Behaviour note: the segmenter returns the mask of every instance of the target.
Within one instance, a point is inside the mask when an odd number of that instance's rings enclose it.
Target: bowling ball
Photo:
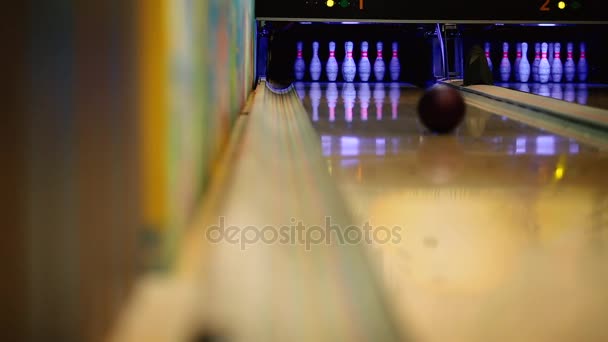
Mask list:
[[[461,122],[465,114],[465,102],[460,92],[452,87],[444,85],[438,85],[432,87],[426,91],[420,99],[418,105],[418,111],[419,119],[426,128],[430,131],[437,134],[447,134],[452,132]]]

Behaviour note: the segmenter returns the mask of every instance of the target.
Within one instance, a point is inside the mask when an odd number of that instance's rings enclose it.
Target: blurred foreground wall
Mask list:
[[[253,85],[253,0],[107,0],[101,1],[34,0],[13,5],[3,27],[4,94],[8,95],[2,113],[3,170],[1,176],[4,237],[0,245],[2,268],[1,290],[3,301],[0,341],[100,341],[109,329],[138,276],[151,267],[162,270],[170,268],[174,249],[205,189],[213,164],[229,134],[231,126]]]

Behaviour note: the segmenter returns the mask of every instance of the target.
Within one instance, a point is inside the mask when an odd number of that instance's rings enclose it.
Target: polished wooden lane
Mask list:
[[[340,98],[330,114],[327,85],[319,86],[323,96],[318,100],[317,86],[308,85],[301,94],[319,136],[328,169],[361,226],[366,226],[378,236],[367,245],[383,275],[385,288],[402,324],[420,341],[598,341],[608,339],[608,328],[602,323],[608,310],[608,217],[608,156],[605,137],[596,131],[527,115],[526,109],[516,110],[489,100],[468,97],[467,117],[454,135],[445,137],[429,135],[417,121],[415,104],[422,91],[411,87],[400,87],[398,101],[388,95],[390,86],[369,101],[366,87],[355,86],[355,98],[342,86],[338,86]]]

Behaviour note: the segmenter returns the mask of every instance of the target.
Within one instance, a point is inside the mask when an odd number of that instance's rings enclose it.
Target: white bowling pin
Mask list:
[[[588,69],[586,58],[586,47],[584,42],[580,43],[580,54],[579,61],[577,67],[578,74],[578,78],[580,82],[585,82],[587,81]]]
[[[527,55],[528,51],[528,44],[525,42],[523,42],[521,48],[521,53],[522,55],[521,60],[519,64],[519,73],[520,81],[526,83],[524,82],[528,82],[530,74],[530,63],[529,63]]]
[[[315,82],[316,83],[312,83],[309,92],[309,96],[311,100],[312,106],[312,120],[315,122],[319,120],[319,110],[320,100],[322,96],[322,92],[319,83]]]
[[[485,54],[488,65],[491,71],[493,70],[493,65],[491,60],[490,51],[490,44],[491,43],[487,42],[485,44]]]
[[[522,57],[522,44],[520,43],[516,43],[516,59],[514,63],[514,77],[516,82],[520,82],[520,76],[519,67]]]
[[[306,68],[305,63],[302,52],[303,47],[303,43],[300,41],[298,42],[297,43],[297,55],[296,60],[294,66],[295,78],[298,82],[299,81],[303,80]]]
[[[548,51],[547,58],[549,62],[550,67],[552,68],[554,57],[554,43],[548,43]]]
[[[345,42],[345,53],[346,53],[344,61],[342,65],[342,72],[343,78],[345,82],[353,82],[356,75],[356,64],[353,58],[353,52],[354,44],[350,41]]]
[[[385,70],[385,63],[383,59],[383,43],[379,41],[376,45],[377,53],[376,59],[374,63],[374,74],[377,81],[382,82],[384,78]]]
[[[561,84],[555,83],[556,84],[552,84],[551,91],[551,97],[557,99],[561,100],[563,99],[563,95],[562,86]]]
[[[392,112],[391,118],[395,121],[398,117],[398,107],[400,96],[400,88],[398,83],[394,82],[390,84],[390,89],[389,94],[391,102]]]
[[[375,83],[374,88],[373,94],[376,110],[376,119],[381,121],[383,113],[383,107],[385,99],[385,88],[383,83],[377,82],[379,83]]]
[[[360,80],[363,82],[368,82],[371,72],[371,64],[368,57],[368,42],[365,41],[361,43],[361,59],[360,59],[358,67]]]
[[[511,66],[510,62],[508,58],[508,53],[509,47],[508,43],[504,42],[503,45],[503,56],[500,63],[499,68],[502,82],[508,82],[510,77],[511,71]]]
[[[353,83],[349,82],[344,84],[342,91],[342,96],[345,109],[345,120],[348,122],[352,122],[353,118],[353,110],[356,98],[356,91],[355,87]]]
[[[574,43],[571,42],[567,43],[567,58],[564,64],[564,75],[567,82],[573,82],[575,77],[576,67],[573,58],[573,44]]]
[[[368,109],[371,96],[371,93],[370,88],[368,83],[361,83],[358,93],[359,100],[361,113],[361,120],[366,121],[367,121],[368,117]]]
[[[313,42],[313,56],[310,63],[309,70],[311,77],[312,81],[318,81],[320,78],[322,71],[322,67],[321,62],[318,56],[319,44],[317,41]]]
[[[337,61],[335,57],[335,49],[336,47],[335,42],[331,41],[329,44],[329,56],[328,60],[326,64],[326,71],[327,77],[330,82],[334,82],[337,80],[338,72],[338,65]]]
[[[587,85],[584,83],[582,83],[578,85],[577,92],[577,103],[584,105],[588,104],[587,103],[588,97],[588,92]]]
[[[326,92],[326,96],[329,112],[329,121],[331,122],[335,121],[335,110],[337,102],[338,96],[338,91],[336,83],[331,82],[327,86]]]
[[[574,102],[575,100],[575,88],[574,84],[571,83],[567,83],[565,86],[564,95],[564,99],[569,102]]]
[[[550,75],[550,66],[547,57],[548,44],[544,41],[541,45],[541,57],[539,65],[539,81],[542,83],[546,83],[549,81]]]
[[[398,43],[393,41],[392,46],[392,57],[389,65],[389,69],[391,77],[391,81],[397,81],[399,80],[400,70],[400,63],[398,57]]]
[[[536,43],[535,46],[535,57],[532,66],[532,73],[533,81],[535,82],[539,82],[539,74],[540,54],[540,43]]]
[[[552,81],[556,83],[562,82],[561,81],[563,73],[563,66],[560,55],[561,45],[560,43],[555,43],[554,48],[554,58],[553,63],[551,66],[551,73]]]

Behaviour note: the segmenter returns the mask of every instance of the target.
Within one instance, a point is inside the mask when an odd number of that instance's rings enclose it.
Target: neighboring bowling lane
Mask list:
[[[605,265],[608,258],[608,154],[601,144],[591,146],[572,138],[552,134],[540,127],[535,127],[471,106],[467,107],[467,116],[454,135],[429,136],[417,119],[416,104],[423,91],[416,87],[370,84],[371,96],[366,85],[353,84],[299,85],[299,93],[319,134],[329,173],[338,183],[346,200],[362,226],[367,222],[374,236],[370,249],[389,294],[389,298],[407,329],[423,341],[552,340],[604,340],[608,335],[603,319],[608,307],[608,272]]]

